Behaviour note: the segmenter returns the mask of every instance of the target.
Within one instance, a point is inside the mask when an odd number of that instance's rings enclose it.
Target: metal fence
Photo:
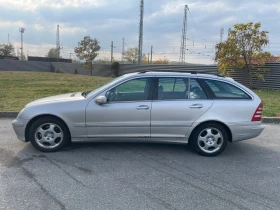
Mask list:
[[[147,70],[156,71],[164,70],[165,71],[184,71],[188,72],[195,71],[199,73],[218,74],[217,66],[213,65],[156,65],[138,65],[120,64],[119,75],[122,75],[128,73]],[[266,63],[265,66],[260,67],[261,69],[265,69],[264,80],[253,78],[253,86],[256,88],[271,89],[280,90],[280,63]],[[250,86],[249,73],[244,69],[238,69],[232,70],[231,68],[230,73],[230,77],[231,77],[238,82],[248,87]]]

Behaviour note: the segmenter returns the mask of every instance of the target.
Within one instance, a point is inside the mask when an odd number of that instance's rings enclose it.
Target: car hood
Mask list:
[[[81,94],[83,93],[81,92],[77,92],[75,93],[71,93],[59,95],[48,97],[36,100],[26,105],[26,106],[30,106],[40,104],[56,102],[71,101],[85,99]]]

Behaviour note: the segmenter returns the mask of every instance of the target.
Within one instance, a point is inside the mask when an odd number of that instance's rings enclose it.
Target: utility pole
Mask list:
[[[113,41],[111,41],[111,64],[112,66],[113,58]]]
[[[59,25],[57,25],[56,40],[56,49],[57,57],[59,60],[60,56],[60,40],[59,29]]]
[[[220,31],[220,42],[222,42],[224,33],[224,28],[221,28]]]
[[[153,44],[151,47],[151,58],[150,61],[152,65],[153,63],[152,59],[153,53]]]
[[[143,38],[143,24],[144,8],[144,0],[140,0],[140,16],[139,31],[139,38],[138,53],[138,64],[142,64],[142,54]]]
[[[123,40],[122,45],[122,63],[124,63],[124,56],[125,44],[125,40],[123,37],[122,42]]]
[[[25,30],[24,28],[20,28],[19,31],[21,34],[21,49],[20,47],[21,51],[21,61],[23,58],[23,34]]]
[[[230,36],[231,28],[229,28],[228,31],[228,38]]]
[[[17,47],[17,57],[20,57],[20,53],[19,49],[21,48]]]
[[[187,37],[186,39],[187,29],[187,13],[188,7],[189,6],[185,5],[184,12],[183,24],[182,31],[181,44],[180,49],[180,53],[179,62],[180,64],[184,64],[185,62],[185,55],[186,47],[186,43]]]
[[[148,52],[147,56],[148,54],[148,65],[149,63],[149,58],[150,54]]]
[[[10,35],[8,33],[8,46],[10,43]]]

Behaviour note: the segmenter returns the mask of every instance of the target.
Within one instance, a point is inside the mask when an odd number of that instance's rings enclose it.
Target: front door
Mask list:
[[[203,90],[199,84],[196,79],[193,79],[176,77],[172,78],[168,77],[161,77],[157,79],[158,87],[157,96],[153,102],[152,106],[151,117],[151,137],[156,138],[166,138],[170,137],[177,138],[185,138],[188,129],[193,123],[198,118],[206,112],[213,104],[213,100],[208,98],[206,94]]]
[[[88,137],[92,138],[103,137],[110,137],[114,138],[119,137],[145,138],[150,137],[150,125],[151,103],[152,96],[151,91],[153,78],[144,78],[132,79],[110,89],[101,94],[107,97],[108,103],[101,105],[96,104],[94,100],[90,102],[86,110],[86,122]]]

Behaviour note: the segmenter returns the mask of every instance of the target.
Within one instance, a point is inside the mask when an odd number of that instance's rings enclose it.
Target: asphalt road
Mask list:
[[[0,119],[0,209],[8,210],[38,209],[130,209],[185,209],[280,209],[280,125],[267,125],[265,130],[260,137],[239,143],[229,144],[225,152],[219,156],[210,158],[200,156],[193,152],[188,147],[181,145],[159,144],[97,143],[87,144],[72,144],[61,152],[44,154],[34,149],[31,144],[22,142],[17,140],[12,128],[10,119]]]

